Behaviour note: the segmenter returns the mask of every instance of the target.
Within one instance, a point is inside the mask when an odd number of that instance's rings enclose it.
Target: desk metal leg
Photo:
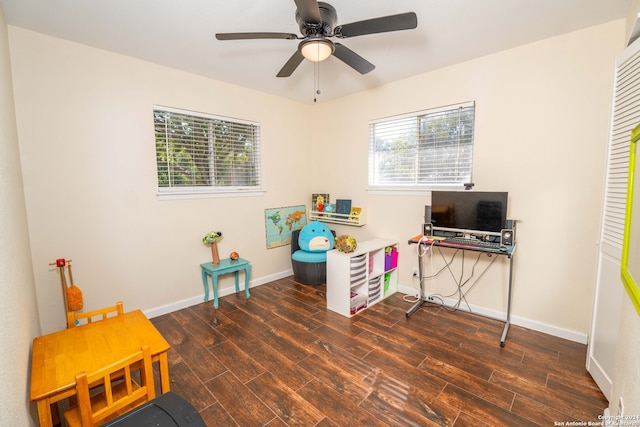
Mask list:
[[[508,293],[507,308],[507,316],[500,343],[501,347],[504,347],[508,331],[510,324],[511,301],[512,295],[512,285],[513,263],[513,255],[510,256],[509,273]]]
[[[420,256],[418,256],[418,263],[419,285],[419,293],[418,300],[406,313],[406,318],[408,318],[416,311],[420,308],[425,301],[423,285],[424,278],[423,277],[423,258]]]

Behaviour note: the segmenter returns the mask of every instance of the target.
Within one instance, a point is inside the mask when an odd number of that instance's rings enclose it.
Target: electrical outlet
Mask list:
[[[623,417],[624,415],[624,409],[623,398],[621,397],[619,397],[618,410],[617,416],[619,417]]]
[[[414,277],[418,277],[419,275],[419,271],[418,267],[413,267],[413,271],[412,276]]]
[[[427,301],[432,302],[436,300],[434,298],[433,295],[428,295],[427,297]]]

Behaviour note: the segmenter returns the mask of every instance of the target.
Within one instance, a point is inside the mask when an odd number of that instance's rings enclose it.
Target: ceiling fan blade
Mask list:
[[[373,70],[375,66],[350,49],[343,45],[339,43],[335,43],[335,49],[333,55],[360,73],[365,74]]]
[[[344,38],[379,33],[404,30],[417,28],[417,16],[413,11],[401,14],[393,15],[350,23],[336,27],[334,31],[337,37]]]
[[[303,61],[304,57],[300,51],[296,50],[294,53],[281,69],[277,75],[277,77],[289,77],[296,69],[300,64]]]
[[[306,22],[314,24],[319,24],[321,21],[321,17],[319,8],[317,0],[294,0],[296,5],[299,16]]]
[[[221,40],[232,40],[255,39],[296,39],[299,37],[295,34],[291,33],[265,32],[249,32],[245,33],[218,33],[215,35],[216,39]]]

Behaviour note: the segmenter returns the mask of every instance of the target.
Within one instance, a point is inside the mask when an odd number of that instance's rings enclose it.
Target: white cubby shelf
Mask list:
[[[398,287],[398,273],[397,269],[398,255],[398,241],[389,239],[374,239],[366,241],[359,242],[355,251],[351,253],[343,253],[335,249],[327,253],[327,275],[326,288],[327,308],[344,316],[350,317],[381,301],[396,292]]]

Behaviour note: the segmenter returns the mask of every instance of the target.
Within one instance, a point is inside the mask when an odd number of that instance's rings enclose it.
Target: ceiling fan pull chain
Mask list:
[[[320,86],[320,63],[315,61],[314,66],[314,93],[315,91],[314,98],[314,102],[318,102],[317,101],[316,95],[320,95],[321,93],[319,86]]]

